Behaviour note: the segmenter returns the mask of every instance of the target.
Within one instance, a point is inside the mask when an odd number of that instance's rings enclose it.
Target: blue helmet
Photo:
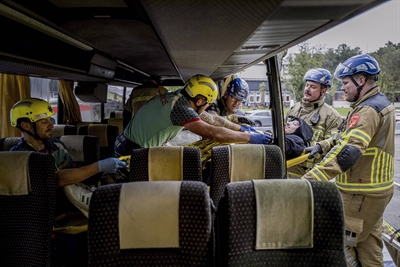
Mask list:
[[[352,57],[348,59],[344,62],[339,64],[336,69],[334,74],[335,78],[341,81],[343,77],[347,76],[351,76],[358,73],[365,73],[373,76],[373,78],[377,80],[380,70],[378,62],[373,57],[368,54],[361,55],[357,55]]]
[[[227,92],[230,96],[235,97],[236,97],[242,100],[246,100],[247,97],[249,92],[249,87],[246,81],[240,78],[235,78],[228,84],[227,88]]]
[[[332,83],[332,77],[331,73],[327,70],[322,68],[313,68],[315,69],[310,69],[304,76],[304,80],[307,81],[313,81],[319,83],[324,86],[329,87],[327,88],[331,87]]]

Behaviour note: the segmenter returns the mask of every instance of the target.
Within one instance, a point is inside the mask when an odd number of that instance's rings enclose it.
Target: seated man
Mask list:
[[[56,168],[56,187],[58,187],[56,194],[56,212],[55,216],[67,216],[73,214],[80,213],[80,211],[68,201],[62,188],[67,186],[76,184],[100,172],[105,172],[114,173],[120,168],[126,165],[126,163],[116,158],[109,158],[78,168],[73,168],[74,164],[64,144],[57,138],[51,138],[51,132],[54,126],[50,118],[55,113],[49,103],[41,99],[33,98],[27,98],[19,101],[11,108],[10,114],[12,126],[17,128],[22,132],[23,136],[18,144],[10,149],[10,151],[30,151],[44,153],[48,153],[54,156]],[[86,232],[73,235],[56,234],[53,244],[56,244],[56,264],[62,266],[77,266],[87,262]],[[78,186],[72,186],[73,192],[73,198],[81,199],[82,194],[88,194],[87,191]],[[85,208],[88,210],[88,203]]]

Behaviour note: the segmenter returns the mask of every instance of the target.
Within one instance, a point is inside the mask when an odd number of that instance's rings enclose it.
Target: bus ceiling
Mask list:
[[[181,84],[195,74],[205,74],[218,81],[257,63],[272,57],[285,50],[359,14],[385,1],[383,0],[322,0],[318,1],[292,0],[281,1],[239,0],[220,1],[174,0],[169,1],[149,0],[93,0],[79,1],[57,0],[0,0],[0,16],[1,22],[0,72],[28,75],[85,82],[96,82],[127,86],[132,86],[142,83],[149,74],[158,74],[170,84]]]

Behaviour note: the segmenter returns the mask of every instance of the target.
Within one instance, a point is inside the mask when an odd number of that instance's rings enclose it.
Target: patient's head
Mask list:
[[[297,129],[300,127],[300,120],[299,122],[298,118],[295,118],[291,120],[288,120],[286,125],[285,126],[285,133],[288,134],[293,134],[296,130]]]
[[[304,120],[298,117],[294,117],[292,116],[288,118],[287,123],[285,126],[285,134],[293,134],[298,136],[302,138],[304,142],[309,142],[311,139],[313,135],[313,130],[311,126],[307,124]]]

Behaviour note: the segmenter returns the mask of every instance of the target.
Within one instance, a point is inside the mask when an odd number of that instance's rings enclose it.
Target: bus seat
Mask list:
[[[333,183],[316,181],[277,179],[268,179],[239,182],[228,184],[223,197],[219,203],[217,211],[215,225],[217,266],[276,266],[295,267],[299,266],[346,267],[344,247],[344,214],[340,192]]]
[[[100,122],[94,121],[84,121],[82,122],[78,122],[73,124],[76,125],[77,129],[77,134],[79,134],[79,129],[81,126],[85,126],[91,124],[101,124]]]
[[[146,182],[121,183],[102,186],[94,191],[89,208],[88,240],[89,252],[89,266],[97,267],[108,266],[112,263],[113,266],[212,266],[212,220],[210,200],[206,184],[196,181],[161,181],[152,183]]]
[[[100,155],[99,138],[95,136],[85,135],[67,135],[65,136],[61,136],[60,139],[66,146],[67,150],[77,167],[85,166],[91,164],[100,160]],[[104,176],[103,173],[98,173],[82,181],[81,183],[89,187],[93,186],[97,187],[107,183],[107,176]]]
[[[102,123],[116,126],[118,127],[118,134],[120,134],[123,130],[123,119],[121,118],[108,118],[110,119],[106,119],[102,121]]]
[[[51,133],[53,137],[59,137],[65,135],[76,135],[77,133],[77,127],[74,125],[58,124],[53,126],[55,127],[53,128]]]
[[[17,151],[13,152],[0,152],[0,181],[3,185],[0,195],[0,266],[46,266],[50,267],[51,261],[51,250],[52,234],[55,212],[55,183],[55,164],[54,157],[49,154],[38,153],[34,152]],[[30,185],[28,191],[23,192],[19,190],[21,185],[15,185],[16,181],[28,181],[26,177],[29,172],[29,181]],[[13,182],[11,186],[18,190],[4,190],[4,185],[6,180]],[[5,177],[9,175],[9,180]],[[8,168],[12,166],[13,169]]]
[[[80,135],[90,135],[99,137],[100,155],[100,159],[106,159],[104,158],[114,157],[114,147],[115,141],[119,131],[118,127],[113,125],[103,124],[91,124],[87,125],[79,126],[78,133]]]
[[[123,118],[123,111],[114,111],[110,113],[110,118]]]
[[[94,163],[100,159],[100,155],[99,138],[95,136],[83,135],[64,135],[59,138],[65,145],[71,157],[78,167],[85,166]]]
[[[165,146],[163,147],[158,147],[135,149],[132,151],[130,163],[130,176],[129,181],[140,181],[173,180],[185,180],[202,181],[201,164],[201,156],[199,148],[194,148],[179,146]]]
[[[211,161],[211,171],[210,196],[216,206],[223,195],[226,185],[231,182],[256,179],[280,179],[284,177],[284,166],[282,153],[280,147],[273,145],[264,145],[242,144],[240,145],[235,145],[219,146],[212,148]]]
[[[21,138],[22,137],[7,137],[5,138],[0,138],[0,151],[10,151],[10,149],[14,146],[18,144]]]

